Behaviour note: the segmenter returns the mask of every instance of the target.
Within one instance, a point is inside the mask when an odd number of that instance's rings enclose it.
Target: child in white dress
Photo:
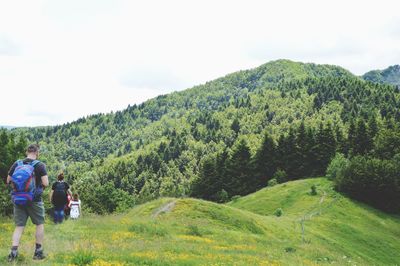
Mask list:
[[[78,219],[81,213],[81,200],[80,202],[78,194],[75,193],[73,196],[73,199],[70,201],[69,206],[71,210],[70,211],[70,218],[73,219]]]

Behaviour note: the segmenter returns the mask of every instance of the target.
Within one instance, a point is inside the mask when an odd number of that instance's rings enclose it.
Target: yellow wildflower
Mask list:
[[[109,262],[102,260],[98,259],[94,261],[88,266],[124,266],[125,264],[118,262]]]
[[[214,240],[208,238],[196,236],[188,235],[178,235],[178,238],[185,240],[193,241],[197,241],[201,242],[210,243],[214,242]]]
[[[189,259],[194,258],[194,256],[190,254],[181,253],[177,254],[179,253],[168,252],[164,252],[163,255],[166,259],[174,261],[179,260],[185,260]]]
[[[136,237],[135,236],[135,234],[131,232],[117,232],[113,234],[111,238],[112,238],[113,241],[119,241],[128,239]]]
[[[156,259],[158,258],[158,254],[155,252],[150,251],[146,251],[144,252],[135,252],[131,254],[132,256],[137,257],[151,259]]]

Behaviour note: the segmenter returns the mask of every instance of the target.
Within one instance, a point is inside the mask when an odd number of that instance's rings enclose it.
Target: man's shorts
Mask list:
[[[42,202],[32,202],[25,206],[14,205],[14,221],[16,226],[25,226],[27,221],[28,217],[30,217],[33,224],[38,225],[44,224],[45,214],[44,203]]]

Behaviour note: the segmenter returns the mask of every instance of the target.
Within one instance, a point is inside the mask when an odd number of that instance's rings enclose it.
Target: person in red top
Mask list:
[[[68,193],[67,199],[67,203],[64,210],[65,215],[65,219],[67,219],[69,217],[71,209],[70,206],[69,206],[72,199],[71,195],[69,194]]]

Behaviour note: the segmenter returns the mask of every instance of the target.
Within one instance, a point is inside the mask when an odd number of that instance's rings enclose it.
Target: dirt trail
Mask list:
[[[300,223],[301,227],[302,241],[305,242],[305,222],[307,221],[311,221],[311,219],[315,216],[317,216],[322,215],[322,211],[330,208],[331,206],[335,204],[338,199],[339,201],[339,197],[334,197],[332,201],[325,206],[323,207],[322,205],[327,195],[326,191],[323,191],[323,195],[320,198],[318,205],[312,210],[303,214],[303,216],[296,220]]]
[[[321,198],[319,203],[322,204],[326,196],[326,192],[324,190],[323,192],[323,196]]]
[[[172,211],[175,206],[176,202],[176,200],[174,200],[162,206],[156,211],[152,214],[152,218],[157,218],[160,214],[167,213],[171,211]]]

